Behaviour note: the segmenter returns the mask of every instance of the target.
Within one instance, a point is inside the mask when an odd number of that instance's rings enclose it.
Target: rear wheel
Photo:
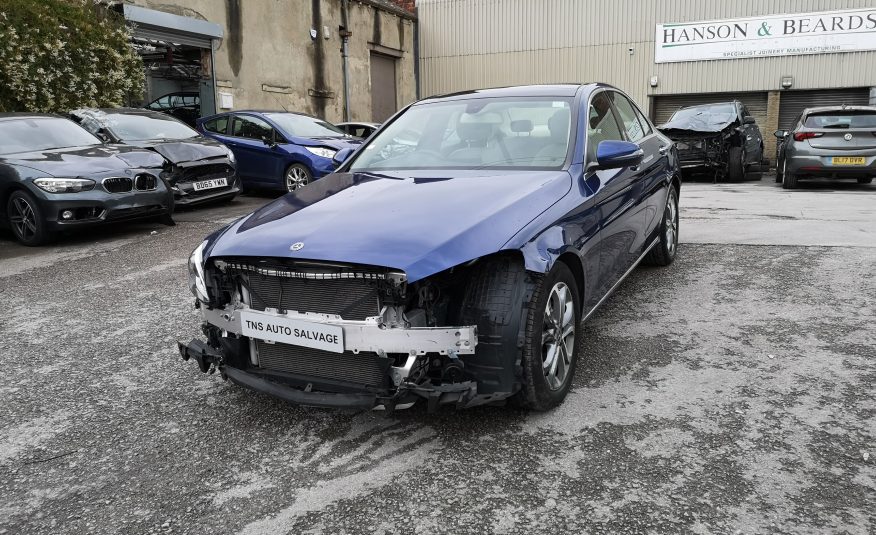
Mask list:
[[[744,179],[745,173],[745,155],[742,147],[735,146],[728,149],[728,177],[730,181],[736,182],[740,182]]]
[[[284,182],[287,192],[293,192],[309,184],[312,180],[312,175],[310,171],[305,165],[295,163],[289,166],[285,175]]]
[[[39,206],[33,196],[21,189],[12,193],[7,204],[7,214],[8,222],[17,240],[25,246],[39,246],[51,240],[51,234],[48,230]]]
[[[777,160],[775,176],[775,182],[777,183],[781,183],[783,179],[783,163],[781,160]]]
[[[862,177],[857,179],[858,184],[871,184],[873,181],[873,177]]]
[[[782,187],[785,189],[793,189],[797,187],[797,176],[792,172],[787,169],[787,160],[783,161],[782,180]]]

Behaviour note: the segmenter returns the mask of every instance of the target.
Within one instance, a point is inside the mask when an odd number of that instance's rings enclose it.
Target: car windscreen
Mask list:
[[[0,154],[9,154],[34,151],[40,151],[71,147],[88,146],[101,144],[100,140],[84,129],[71,121],[61,118],[42,117],[38,118],[25,118],[0,121]]]
[[[346,133],[334,125],[325,121],[312,117],[290,113],[271,113],[266,115],[290,136],[309,138],[338,137],[344,137]]]
[[[689,120],[709,116],[709,122],[730,122],[736,115],[736,110],[734,104],[730,103],[714,104],[684,108],[675,112],[669,122]]]
[[[407,169],[466,169],[485,168],[558,169],[564,165],[569,148],[571,125],[571,98],[557,97],[503,97],[499,98],[479,98],[419,104],[412,106],[394,121],[380,130],[359,153],[350,166],[351,171]]]
[[[137,114],[107,113],[102,120],[106,128],[110,129],[117,138],[123,141],[169,140],[181,140],[196,137],[199,133],[187,125],[169,116]]]
[[[808,128],[829,129],[876,129],[876,112],[863,110],[859,111],[853,111],[846,110],[842,111],[813,113],[807,116],[803,125]]]

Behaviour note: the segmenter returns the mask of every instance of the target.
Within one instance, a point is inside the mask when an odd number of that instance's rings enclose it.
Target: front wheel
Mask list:
[[[51,239],[51,234],[48,230],[39,206],[33,196],[24,191],[18,190],[10,195],[7,205],[7,214],[8,222],[16,239],[25,246],[36,246],[43,245]]]
[[[674,260],[677,252],[678,242],[679,219],[678,202],[678,192],[674,185],[670,185],[662,220],[659,227],[659,241],[645,258],[645,263],[649,265],[658,266],[669,266]]]
[[[744,179],[745,173],[745,154],[742,147],[735,146],[728,149],[728,177],[730,181],[736,182],[740,182]]]
[[[540,411],[548,410],[560,404],[569,392],[576,367],[580,338],[580,299],[579,290],[574,276],[565,263],[559,262],[543,277],[536,284],[526,318],[523,363],[524,385],[518,396],[520,403],[528,408]]]
[[[306,166],[297,163],[289,166],[285,174],[284,182],[287,192],[293,192],[309,184],[312,180],[312,174]]]

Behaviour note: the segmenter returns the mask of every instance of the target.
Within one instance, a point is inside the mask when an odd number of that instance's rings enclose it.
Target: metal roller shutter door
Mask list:
[[[672,114],[681,107],[739,100],[746,106],[759,125],[765,124],[767,115],[767,92],[751,92],[749,93],[718,93],[675,95],[667,95],[654,97],[653,118],[656,125],[662,124],[669,120]]]
[[[869,88],[840,89],[801,91],[786,91],[781,93],[779,109],[779,129],[790,129],[794,120],[806,108],[820,106],[831,106],[844,104],[851,105],[861,105],[865,106],[869,104]]]

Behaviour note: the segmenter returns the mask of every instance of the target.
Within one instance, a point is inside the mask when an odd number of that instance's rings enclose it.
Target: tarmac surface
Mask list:
[[[585,325],[583,350],[572,392],[560,408],[542,414],[497,407],[427,414],[423,405],[388,415],[294,407],[203,374],[177,356],[175,341],[199,336],[199,322],[187,284],[186,257],[208,232],[270,200],[266,197],[244,197],[232,204],[178,214],[176,228],[144,223],[78,234],[43,249],[22,248],[0,233],[0,367],[0,534],[169,533],[265,535],[311,533],[874,533],[876,523],[876,185],[820,183],[785,192],[768,175],[760,181],[737,184],[686,183],[682,188],[681,244],[677,261],[669,268],[639,268]]]

